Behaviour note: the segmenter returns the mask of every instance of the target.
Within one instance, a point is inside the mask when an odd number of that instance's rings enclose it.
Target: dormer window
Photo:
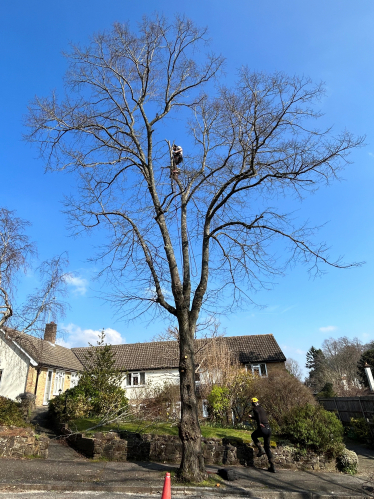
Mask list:
[[[267,368],[265,363],[259,363],[257,364],[247,364],[246,367],[247,371],[251,371],[253,375],[261,377],[266,377],[267,375]]]

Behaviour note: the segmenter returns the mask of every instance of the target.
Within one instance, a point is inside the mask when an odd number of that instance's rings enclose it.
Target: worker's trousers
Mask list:
[[[264,449],[270,463],[272,462],[272,458],[273,456],[270,449],[270,445],[271,429],[269,425],[265,425],[265,427],[260,427],[255,430],[252,434],[251,436],[253,441],[259,449],[260,443],[258,439],[263,436],[264,442]]]

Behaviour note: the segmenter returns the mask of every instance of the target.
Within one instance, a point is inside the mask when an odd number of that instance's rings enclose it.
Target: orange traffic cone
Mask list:
[[[161,499],[171,499],[171,480],[170,473],[167,472],[165,478],[163,490],[162,494]]]

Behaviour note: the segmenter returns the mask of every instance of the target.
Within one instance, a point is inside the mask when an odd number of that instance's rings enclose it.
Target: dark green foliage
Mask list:
[[[54,398],[49,401],[49,411],[53,419],[63,422],[68,422],[75,419],[87,417],[92,412],[92,407],[89,396],[79,384],[77,386]]]
[[[20,408],[20,404],[12,400],[5,397],[0,396],[0,426],[9,426],[26,427],[27,425],[24,419],[22,411]]]
[[[358,363],[357,368],[357,373],[361,382],[365,385],[363,386],[369,387],[369,385],[367,377],[364,369],[366,363],[372,368],[372,372],[374,372],[374,348],[370,349],[363,353]]]
[[[127,374],[115,367],[115,357],[111,345],[105,344],[105,333],[102,332],[96,347],[89,350],[86,355],[86,368],[79,381],[78,385],[89,398],[92,406],[92,413],[98,415],[119,410],[127,406],[127,399],[124,391],[121,387],[126,375]]]
[[[324,355],[321,349],[316,349],[312,346],[309,350],[306,355],[306,367],[309,371],[309,377],[306,381],[308,386],[316,392],[320,390],[325,383],[326,360]]]
[[[104,331],[101,335],[95,348],[90,349],[86,355],[86,369],[81,375],[77,386],[56,397],[49,402],[49,411],[60,421],[68,421],[89,416],[99,416],[114,417],[126,411],[128,404],[128,400],[121,386],[126,373],[122,372],[115,367],[115,361],[114,354],[110,345],[105,344],[105,334]]]
[[[320,398],[326,398],[335,397],[337,396],[336,392],[333,389],[333,384],[329,382],[328,382],[323,386],[322,390],[316,395]]]
[[[353,436],[358,439],[365,442],[371,437],[370,427],[368,423],[365,418],[351,418],[350,421],[350,428],[353,432]]]
[[[285,418],[282,428],[282,433],[292,442],[302,447],[318,452],[329,453],[336,456],[342,450],[343,430],[343,426],[335,414],[325,410],[324,407],[307,404],[300,407],[294,407]]]

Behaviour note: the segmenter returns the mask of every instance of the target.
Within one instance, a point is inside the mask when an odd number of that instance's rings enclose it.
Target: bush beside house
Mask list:
[[[73,420],[90,416],[90,415],[99,416],[105,419],[122,418],[127,416],[128,402],[125,392],[121,387],[123,380],[127,374],[116,368],[114,354],[111,345],[105,344],[105,336],[104,331],[99,338],[96,348],[88,351],[86,355],[86,368],[82,373],[76,386],[62,394],[49,401],[49,413],[52,419],[57,422],[67,422]]]
[[[25,421],[29,416],[28,409],[25,413],[24,407],[19,403],[5,397],[0,396],[0,457],[27,457],[31,456],[45,458],[48,456],[48,451],[49,439],[45,436],[36,436],[30,424]]]
[[[21,404],[14,401],[6,397],[0,396],[0,426],[5,426],[24,427],[28,426],[25,420],[23,412],[21,408]]]

